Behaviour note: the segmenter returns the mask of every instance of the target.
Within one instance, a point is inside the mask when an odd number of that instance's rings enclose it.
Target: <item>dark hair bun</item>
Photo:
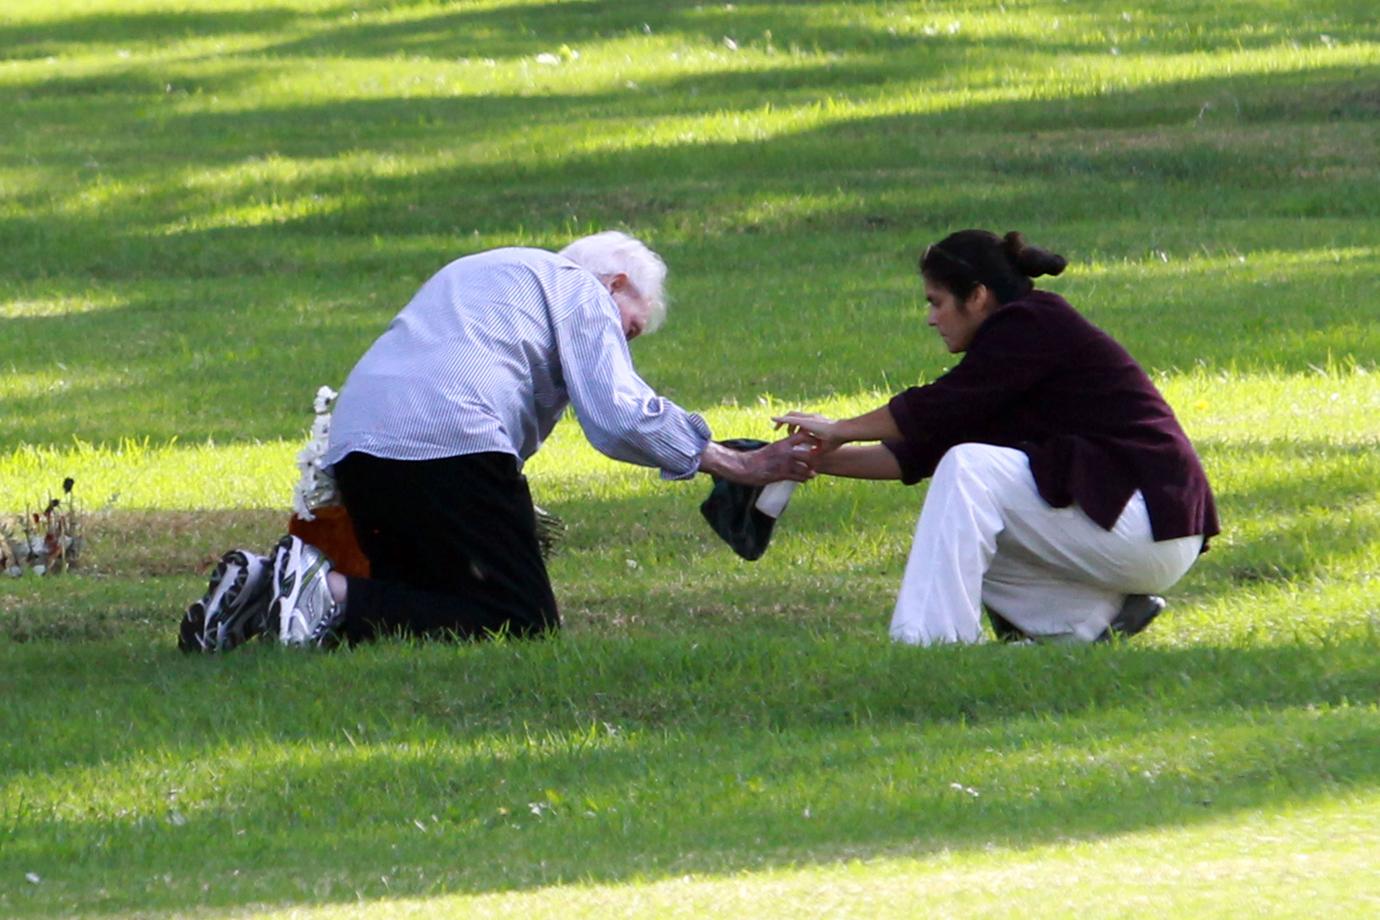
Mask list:
[[[1038,247],[1028,245],[1020,232],[1012,231],[1007,233],[1003,239],[1003,248],[1012,264],[1027,277],[1033,278],[1045,275],[1059,275],[1067,267],[1067,261],[1063,256]]]

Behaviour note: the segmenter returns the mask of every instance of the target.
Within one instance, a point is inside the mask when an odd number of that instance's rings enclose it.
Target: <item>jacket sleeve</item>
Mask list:
[[[885,443],[900,463],[903,482],[910,484],[931,474],[945,452],[954,445],[970,441],[990,441],[999,438],[993,424],[1008,414],[1013,404],[1053,371],[1066,355],[1070,344],[1048,321],[1023,304],[1013,304],[1002,308],[982,324],[959,364],[933,382],[905,390],[891,399],[888,406],[902,437]]]

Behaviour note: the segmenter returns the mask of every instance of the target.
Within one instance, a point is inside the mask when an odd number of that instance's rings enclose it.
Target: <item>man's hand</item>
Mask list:
[[[814,477],[813,437],[803,433],[798,433],[759,449],[750,451],[736,451],[711,441],[701,456],[700,470],[740,484],[758,486],[781,480],[804,482]]]
[[[815,474],[815,439],[806,433],[796,433],[745,455],[747,459],[757,464],[757,476],[751,484],[763,484],[783,480],[802,482],[813,478]]]

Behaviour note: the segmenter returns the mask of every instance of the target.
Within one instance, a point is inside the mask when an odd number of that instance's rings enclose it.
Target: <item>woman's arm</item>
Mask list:
[[[841,477],[872,480],[900,480],[902,473],[898,460],[887,447],[880,443],[858,447],[843,447],[821,455],[816,464],[816,472]]]

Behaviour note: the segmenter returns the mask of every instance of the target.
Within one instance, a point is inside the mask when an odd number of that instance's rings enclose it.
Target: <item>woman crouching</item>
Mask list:
[[[931,476],[890,626],[892,639],[915,644],[982,641],[981,608],[985,606],[998,637],[1092,641],[1139,632],[1163,608],[1160,594],[1181,579],[1219,529],[1212,493],[1196,452],[1163,397],[1128,351],[1056,294],[1034,288],[1031,278],[1063,272],[1064,257],[1026,244],[1020,234],[964,229],[927,248],[919,261],[929,308],[927,321],[961,362],[932,383],[906,390],[875,411],[841,421],[795,411],[775,421],[818,439],[818,473],[913,484]],[[843,447],[857,441],[879,441],[867,446]]]

